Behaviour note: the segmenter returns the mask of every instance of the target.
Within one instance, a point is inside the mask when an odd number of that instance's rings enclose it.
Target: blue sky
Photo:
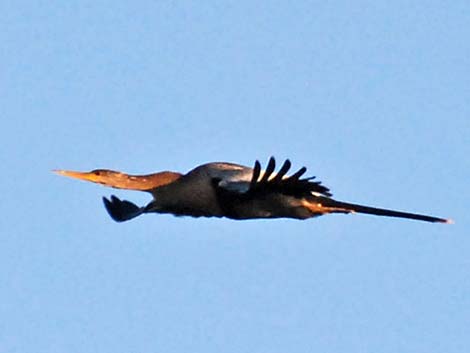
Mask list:
[[[469,197],[470,5],[465,1],[440,2],[378,1],[225,2],[5,1],[0,5],[1,178],[0,317],[0,352],[9,352],[374,352],[447,353],[470,351],[470,237]],[[55,176],[50,170],[109,168],[137,174],[165,170],[186,171],[207,161],[227,161],[252,165],[255,159],[266,161],[270,155],[291,159],[295,167],[304,165],[330,188],[337,199],[452,218],[457,222],[452,226],[357,215],[337,215],[304,221],[282,220],[237,222],[232,220],[178,218],[166,215],[145,215],[123,225],[112,222],[99,199],[112,193],[143,205],[150,198],[138,192],[119,191]]]

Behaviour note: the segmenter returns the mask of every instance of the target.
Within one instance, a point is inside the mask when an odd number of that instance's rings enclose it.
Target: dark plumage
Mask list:
[[[96,170],[87,173],[67,171],[56,171],[60,174],[117,188],[144,191],[153,194],[153,199],[148,205],[141,207],[112,195],[110,199],[103,198],[104,204],[111,217],[118,222],[126,221],[145,213],[170,213],[178,216],[209,217],[226,217],[234,219],[273,218],[287,218],[304,219],[331,213],[363,213],[382,216],[405,218],[431,222],[450,223],[450,220],[418,214],[382,209],[333,200],[330,190],[312,177],[301,178],[308,171],[304,166],[289,176],[288,173],[292,165],[288,159],[284,162],[277,173],[275,159],[271,157],[265,170],[261,170],[261,164],[257,160],[253,168],[231,163],[210,163],[199,166],[184,175],[173,172],[163,172],[146,175],[133,175],[107,170]]]

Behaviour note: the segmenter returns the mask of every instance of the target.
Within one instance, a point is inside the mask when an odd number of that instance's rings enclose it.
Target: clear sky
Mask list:
[[[470,104],[470,5],[468,1],[265,1],[1,1],[0,9],[1,218],[0,223],[0,353],[242,352],[449,353],[470,352]],[[207,161],[230,161],[252,166],[256,158],[265,162],[271,155],[292,160],[294,167],[306,166],[342,200],[454,218],[457,224],[445,225],[360,215],[335,215],[304,221],[286,220],[254,221],[178,218],[167,215],[146,215],[121,225],[110,220],[100,198],[114,194],[144,205],[150,198],[144,193],[114,190],[53,175],[52,168],[87,170],[106,167],[136,174],[165,170],[185,172]]]

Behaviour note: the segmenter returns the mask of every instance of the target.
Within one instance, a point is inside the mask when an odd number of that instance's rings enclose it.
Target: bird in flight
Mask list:
[[[260,218],[284,218],[305,219],[332,213],[361,213],[382,216],[394,217],[441,223],[453,223],[450,219],[439,218],[425,215],[371,207],[334,200],[330,190],[312,177],[303,177],[307,170],[304,166],[288,176],[292,163],[287,159],[276,173],[275,159],[271,156],[265,170],[262,170],[260,162],[256,161],[253,168],[232,163],[218,162],[205,164],[197,167],[185,174],[167,171],[144,175],[131,175],[116,171],[101,169],[97,169],[90,172],[81,172],[62,170],[55,170],[56,174],[101,184],[112,188],[144,191],[150,193],[154,198],[147,206],[140,207],[129,201],[121,200],[114,195],[109,198],[102,197],[105,207],[112,219],[118,222],[127,221],[145,213],[167,213],[179,216],[208,217],[225,217],[238,220]]]

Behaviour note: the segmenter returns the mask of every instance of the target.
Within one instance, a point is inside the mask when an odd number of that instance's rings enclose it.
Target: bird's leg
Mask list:
[[[145,212],[145,208],[139,207],[130,201],[122,200],[113,195],[112,195],[110,200],[104,197],[103,196],[103,201],[106,209],[113,220],[117,222],[123,222],[129,220],[138,216]]]

